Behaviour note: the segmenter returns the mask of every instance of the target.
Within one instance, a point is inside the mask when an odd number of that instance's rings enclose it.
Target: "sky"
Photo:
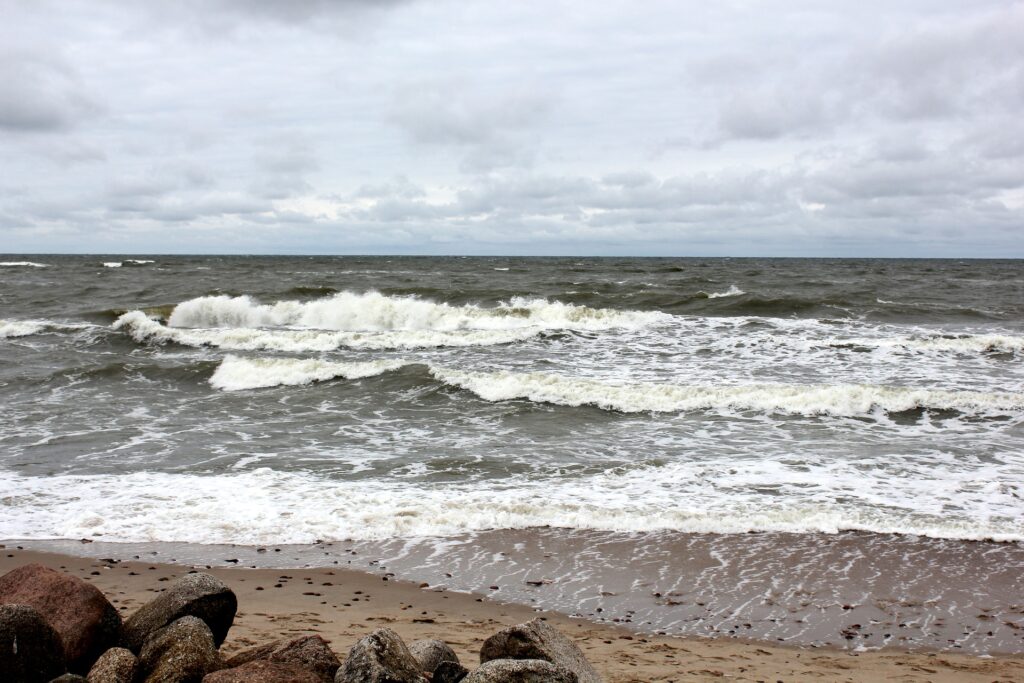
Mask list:
[[[424,254],[1024,257],[1024,3],[981,0],[738,1],[490,0],[189,0],[129,3],[104,0],[0,0],[0,252],[339,254]]]

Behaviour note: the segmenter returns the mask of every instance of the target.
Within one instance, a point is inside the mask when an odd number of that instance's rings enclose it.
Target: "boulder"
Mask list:
[[[324,683],[332,683],[341,662],[330,648],[327,642],[320,635],[310,635],[297,638],[287,642],[278,641],[246,650],[239,653],[227,661],[226,666],[230,668],[239,667],[254,661],[266,661],[297,666],[316,675]]]
[[[227,669],[209,674],[202,679],[203,683],[319,683],[322,679],[314,673],[292,663],[279,663],[266,660],[255,660],[235,668]]]
[[[133,683],[138,666],[138,660],[132,652],[124,648],[117,647],[107,650],[96,662],[87,674],[87,683]]]
[[[380,628],[361,639],[351,648],[342,666],[337,673],[334,683],[421,683],[427,680],[422,674],[419,664],[396,632],[386,628]]]
[[[574,673],[544,660],[532,659],[497,659],[485,663],[462,679],[461,683],[578,683],[579,679]]]
[[[528,622],[503,629],[486,640],[481,649],[480,658],[481,664],[494,660],[503,659],[543,660],[575,674],[580,683],[601,683],[602,679],[574,642],[544,620],[535,619]]]
[[[66,671],[63,646],[59,635],[35,608],[25,605],[8,605],[0,605],[0,681],[7,683],[45,683]]]
[[[464,679],[469,672],[464,666],[457,662],[453,661],[442,661],[436,668],[433,673],[432,683],[458,683]]]
[[[433,675],[438,666],[443,662],[448,661],[458,663],[459,659],[450,646],[439,640],[419,640],[409,644],[409,651],[418,662],[422,671]]]
[[[208,674],[221,668],[221,659],[217,651],[211,630],[203,620],[193,616],[186,616],[155,632],[145,643],[139,656],[139,669],[136,680],[146,683],[199,683]]]
[[[124,644],[134,652],[138,652],[148,637],[156,631],[185,616],[196,616],[208,625],[217,647],[223,642],[232,624],[237,608],[237,597],[223,582],[208,574],[194,573],[186,575],[174,583],[163,593],[142,607],[124,622]]]
[[[87,683],[87,679],[79,675],[71,673],[66,673],[53,679],[49,683]]]
[[[122,621],[118,612],[95,586],[77,577],[36,564],[28,564],[17,568],[0,577],[0,604],[21,604],[33,606],[58,633],[63,644],[68,670],[85,673],[104,651],[119,644],[121,636]]]

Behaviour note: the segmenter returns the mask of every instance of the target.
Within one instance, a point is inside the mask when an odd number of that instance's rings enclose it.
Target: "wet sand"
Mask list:
[[[890,649],[883,652],[853,652],[827,648],[799,647],[733,640],[645,636],[617,625],[596,623],[552,612],[536,611],[527,606],[497,602],[492,596],[454,591],[345,568],[251,569],[228,562],[229,567],[200,568],[217,576],[237,592],[240,612],[223,648],[227,654],[274,639],[318,632],[329,641],[341,657],[358,638],[380,625],[392,628],[408,641],[420,638],[440,638],[451,644],[465,664],[474,665],[481,642],[498,628],[542,615],[577,641],[597,669],[612,683],[638,683],[717,680],[758,681],[880,681],[1007,682],[1024,680],[1024,657],[974,657],[952,653],[913,653]],[[9,543],[0,552],[0,573],[32,561],[67,571],[97,585],[126,616],[149,600],[170,581],[190,570],[187,565],[150,562],[121,554],[98,559],[26,550]]]
[[[638,634],[740,639],[806,647],[834,647],[856,651],[891,648],[915,651],[945,651],[975,655],[1024,655],[1024,545],[857,532],[829,534],[704,534],[665,532],[637,534],[552,528],[489,531],[458,537],[326,542],[266,547],[172,543],[125,544],[102,541],[16,541],[27,549],[104,558],[144,558],[190,564],[224,566],[233,558],[239,566],[286,570],[296,567],[342,567],[465,593],[481,593],[493,599],[567,614],[594,622],[626,626]]]

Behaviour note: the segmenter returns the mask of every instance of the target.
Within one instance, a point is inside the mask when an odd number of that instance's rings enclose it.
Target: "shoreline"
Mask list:
[[[288,571],[300,568],[353,569],[378,577],[386,576],[453,592],[482,594],[486,600],[549,610],[601,624],[626,626],[638,634],[709,638],[858,651],[956,652],[975,656],[1024,654],[1024,546],[854,532],[831,534],[695,534],[676,532],[637,534],[551,528],[487,531],[458,537],[324,542],[260,546],[161,542],[121,543],[101,539],[0,541],[33,550],[96,558],[143,559],[200,567],[233,566]]]
[[[275,639],[313,633],[326,637],[341,657],[356,640],[380,625],[393,628],[405,639],[439,638],[448,642],[464,662],[475,664],[480,645],[487,636],[505,626],[542,616],[575,640],[595,667],[612,683],[729,679],[742,681],[797,680],[875,681],[896,679],[908,681],[965,681],[1024,680],[1024,657],[1017,655],[981,657],[945,652],[914,652],[893,648],[880,651],[853,652],[832,648],[801,647],[737,639],[641,635],[621,625],[597,623],[520,604],[498,602],[482,594],[458,592],[346,567],[317,567],[282,569],[196,566],[226,582],[239,597],[239,613],[223,649],[228,654]],[[114,555],[101,559],[17,548],[18,542],[6,542],[0,552],[0,574],[32,561],[71,573],[95,584],[125,616],[159,593],[163,583],[188,572],[193,565],[157,562]]]

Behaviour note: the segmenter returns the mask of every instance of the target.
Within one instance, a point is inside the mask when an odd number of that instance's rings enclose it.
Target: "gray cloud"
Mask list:
[[[74,125],[84,116],[94,113],[98,108],[87,95],[78,75],[68,64],[54,55],[19,49],[2,49],[0,53],[0,121],[0,128],[13,132],[49,132],[67,129]]]
[[[741,6],[659,0],[642,7],[626,2],[489,3],[392,1],[207,2],[57,5],[1,0],[0,59],[0,239],[13,250],[336,251],[587,253],[812,253],[1024,255],[1024,4],[985,0],[968,5],[952,0],[824,4],[771,2]]]

